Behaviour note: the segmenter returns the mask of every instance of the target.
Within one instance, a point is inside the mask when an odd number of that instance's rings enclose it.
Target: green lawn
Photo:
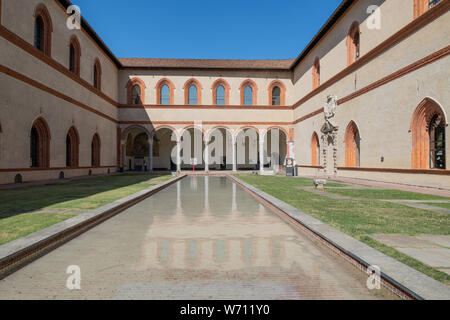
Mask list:
[[[97,208],[119,199],[170,179],[172,175],[141,175],[126,174],[76,180],[62,184],[54,184],[43,186],[26,187],[6,190],[0,190],[0,245],[14,240],[70,218],[79,212]]]
[[[346,197],[357,198],[373,199],[396,200],[450,200],[449,198],[425,194],[416,193],[396,190],[370,189],[328,189],[327,192],[339,195]]]
[[[450,210],[450,203],[423,203],[423,204],[432,206],[439,207],[445,209]]]
[[[271,176],[237,175],[238,178],[273,196],[342,231],[384,253],[440,281],[450,285],[450,276],[421,262],[401,253],[393,248],[384,245],[367,236],[373,234],[405,234],[409,235],[424,234],[431,234],[450,235],[450,215],[437,213],[425,210],[417,209],[393,203],[356,200],[344,201],[332,199],[297,188],[312,185],[312,179],[296,178],[289,178],[277,176]],[[329,190],[328,192],[342,191],[345,196],[347,191],[356,191],[361,198],[373,198],[377,193],[372,190]],[[412,194],[408,195],[394,190],[393,193],[403,197],[418,197],[423,195]],[[377,195],[385,200],[387,189]]]

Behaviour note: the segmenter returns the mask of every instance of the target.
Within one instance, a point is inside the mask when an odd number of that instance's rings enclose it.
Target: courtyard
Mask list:
[[[231,299],[239,291],[239,299],[397,299],[389,290],[368,290],[366,284],[367,276],[321,243],[300,229],[290,224],[235,183],[223,176],[194,175],[186,177],[114,216],[6,277],[0,281],[0,299]],[[312,179],[246,174],[235,174],[237,178],[281,200],[410,267],[446,285],[450,285],[449,264],[450,215],[446,207],[450,202],[447,197],[396,190],[383,189],[348,183],[328,182],[324,190],[315,190]],[[102,206],[173,178],[172,175],[119,174],[117,175],[78,179],[62,183],[23,187],[1,190],[2,204],[2,216],[0,220],[2,245],[32,233],[80,215],[84,215]],[[67,290],[66,285],[66,268],[72,265],[79,266],[82,273],[82,290]]]

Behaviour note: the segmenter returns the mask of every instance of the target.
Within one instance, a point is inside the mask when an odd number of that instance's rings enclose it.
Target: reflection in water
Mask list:
[[[360,299],[377,297],[365,287],[366,277],[342,259],[317,244],[256,201],[251,195],[226,178],[197,176],[185,178],[119,214],[34,262],[0,282],[0,299],[15,297],[23,299],[56,298],[103,299],[284,299]],[[71,264],[79,265],[83,274],[82,290],[74,291],[65,290],[66,276],[64,270]]]

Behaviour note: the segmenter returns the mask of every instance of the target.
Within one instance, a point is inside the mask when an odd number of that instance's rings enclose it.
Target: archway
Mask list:
[[[125,171],[135,171],[139,172],[144,171],[149,171],[149,155],[150,157],[149,148],[149,135],[146,131],[139,127],[133,127],[126,131],[125,156]]]
[[[355,122],[351,121],[347,127],[345,135],[345,167],[360,167],[360,135],[359,130]]]
[[[30,135],[30,159],[32,168],[50,168],[50,131],[48,126],[46,122],[43,118],[38,118],[33,124]]]
[[[168,170],[172,171],[176,171],[176,152],[177,138],[174,130],[164,127],[158,129],[154,131],[153,136],[153,170],[158,171],[164,171]]]
[[[265,159],[264,168],[272,170],[276,173],[280,172],[280,166],[284,165],[286,157],[287,151],[287,135],[285,131],[279,128],[269,128],[266,134],[264,142],[264,155]]]
[[[425,98],[419,105],[414,112],[411,123],[410,129],[412,133],[412,169],[446,169],[446,134],[445,134],[447,123],[445,115],[439,104],[429,98]]]
[[[203,131],[196,127],[189,127],[184,130],[181,136],[181,170],[193,170],[195,164],[195,170],[205,170],[204,154],[205,148],[204,135]]]
[[[209,134],[207,141],[208,141],[209,161],[208,160],[210,170],[232,170],[233,166],[233,160],[232,139],[232,135],[228,129],[220,127],[212,130]]]
[[[237,170],[259,170],[260,166],[259,155],[259,134],[257,129],[252,127],[248,127],[240,130],[236,137],[236,142]]]

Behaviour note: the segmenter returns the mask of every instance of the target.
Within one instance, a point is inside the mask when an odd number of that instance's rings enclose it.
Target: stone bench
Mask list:
[[[324,188],[327,182],[325,179],[314,179],[314,183],[315,189],[324,190]]]

